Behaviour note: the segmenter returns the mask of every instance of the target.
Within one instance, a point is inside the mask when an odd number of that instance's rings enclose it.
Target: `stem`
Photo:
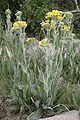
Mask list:
[[[78,11],[80,11],[79,8],[78,1],[76,0],[74,0],[76,4],[77,10]]]

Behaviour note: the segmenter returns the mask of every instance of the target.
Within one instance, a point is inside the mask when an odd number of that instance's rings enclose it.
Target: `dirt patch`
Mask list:
[[[5,98],[0,91],[0,120],[6,116],[7,114],[5,107]]]
[[[25,113],[20,113],[16,115],[14,114],[9,113],[7,110],[6,97],[3,95],[1,91],[0,92],[0,120],[26,120],[27,116]]]
[[[0,120],[27,120],[27,114],[25,113],[21,113],[14,115],[16,114],[12,114],[7,111],[6,97],[5,99],[5,97],[1,92],[0,90]],[[40,119],[41,120],[80,120],[78,113],[78,111],[74,110],[69,112],[68,112],[58,115],[56,115],[52,117]]]

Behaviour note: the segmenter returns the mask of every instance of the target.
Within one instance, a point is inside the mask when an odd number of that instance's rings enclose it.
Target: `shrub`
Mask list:
[[[48,49],[47,43],[41,46],[38,46],[42,44],[35,46],[34,50],[31,55],[28,51],[28,44],[26,44],[25,37],[25,27],[22,28],[23,22],[19,21],[14,23],[13,26],[14,28],[18,27],[16,28],[18,29],[13,29],[11,24],[10,21],[10,12],[8,9],[6,12],[8,17],[7,18],[7,30],[5,31],[4,38],[4,43],[2,47],[1,56],[1,66],[2,64],[1,73],[1,77],[5,80],[6,84],[8,97],[8,101],[10,106],[10,110],[15,112],[16,111],[26,110],[30,113],[36,111],[37,109],[38,114],[40,113],[44,113],[41,111],[49,111],[53,112],[53,110],[57,107],[59,107],[59,104],[57,102],[58,99],[61,94],[59,90],[60,89],[59,86],[62,68],[62,61],[63,63],[62,56],[62,47],[60,47],[56,49],[53,46],[52,49]],[[28,117],[28,119],[30,118],[32,114]],[[29,39],[26,40],[29,41]]]
[[[66,79],[67,82],[65,84],[64,78],[67,78],[63,75],[67,73],[63,66],[66,66],[67,69],[71,76],[72,77],[74,76],[74,72],[73,72],[76,68],[77,74],[76,64],[74,67],[74,61],[75,63],[74,57],[78,55],[77,49],[78,50],[79,49],[75,44],[75,48],[72,43],[73,43],[74,39],[74,35],[72,32],[72,22],[73,14],[70,12],[64,12],[56,10],[52,10],[51,12],[46,13],[46,15],[44,19],[41,23],[42,28],[41,29],[44,34],[44,39],[38,42],[35,38],[27,38],[26,36],[25,29],[27,25],[27,23],[26,22],[21,20],[21,14],[22,14],[19,10],[16,15],[17,19],[17,20],[12,26],[12,24],[10,20],[11,16],[9,15],[11,14],[10,9],[6,10],[6,16],[7,28],[3,33],[2,37],[0,40],[0,48],[1,46],[0,55],[0,65],[1,63],[0,71],[1,71],[0,75],[5,82],[6,84],[6,90],[8,99],[7,100],[9,104],[9,109],[12,111],[17,112],[21,112],[26,111],[29,115],[27,119],[30,120],[34,118],[35,119],[42,117],[45,112],[50,115],[54,113],[54,112],[63,111],[69,108],[66,103],[65,99],[63,99],[64,94],[67,98],[66,99],[68,101],[71,94],[73,95],[73,97],[77,103],[77,105],[74,104],[76,103],[72,103],[75,107],[75,108],[79,109],[79,103],[77,102],[79,99],[77,95],[76,97],[76,90],[72,89],[70,95],[68,90],[65,86],[69,85],[68,84],[68,80]],[[70,69],[67,68],[67,66],[63,64],[66,63],[68,58]],[[78,71],[79,69],[79,63],[78,65]],[[77,85],[77,81],[76,84],[74,85]],[[74,77],[77,78],[77,76]],[[69,94],[69,96],[66,95]],[[70,90],[70,85],[69,88]],[[70,106],[70,101],[69,104]]]
[[[71,81],[72,79],[72,82],[75,82],[80,80],[79,78],[80,74],[79,72],[80,66],[79,64],[80,60],[79,54],[80,46],[80,41],[78,40],[73,40],[75,39],[75,35],[76,34],[72,33],[72,21],[73,17],[72,13],[68,12],[64,12],[58,11],[53,10],[53,11],[47,13],[45,17],[45,19],[46,20],[42,21],[41,26],[42,24],[42,29],[44,36],[48,37],[51,42],[58,47],[59,47],[60,41],[63,41],[64,45],[62,46],[64,46],[63,59],[63,74],[64,78],[69,80]],[[57,31],[59,32],[56,32]]]

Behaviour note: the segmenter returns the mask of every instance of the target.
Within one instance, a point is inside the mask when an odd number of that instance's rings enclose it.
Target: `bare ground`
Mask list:
[[[7,110],[6,99],[0,90],[0,120],[27,120],[27,114],[23,113],[19,114],[21,113],[15,115],[8,112]],[[68,112],[58,115],[56,115],[52,117],[41,119],[39,120],[80,120],[78,113],[78,111],[74,110],[69,112]]]

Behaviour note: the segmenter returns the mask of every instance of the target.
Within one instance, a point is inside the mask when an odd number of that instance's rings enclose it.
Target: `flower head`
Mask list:
[[[22,14],[22,13],[23,12],[19,11],[14,15],[19,16],[23,15]]]
[[[26,21],[18,21],[13,24],[14,29],[15,27],[20,28],[18,27],[25,28],[27,25]]]
[[[42,39],[40,42],[39,40],[39,44],[38,42],[39,46],[43,46],[47,41],[47,38]]]
[[[27,25],[26,21],[18,21],[19,26],[23,28],[25,28]]]
[[[32,43],[35,39],[35,37],[30,37],[32,38],[27,38],[26,42],[28,43]]]
[[[73,19],[71,18],[73,18],[73,14],[70,12],[65,12],[64,15],[64,17],[69,18]]]
[[[43,21],[40,23],[42,27],[49,26],[49,22],[51,21],[48,20],[44,20],[46,21]]]
[[[13,27],[19,27],[18,21],[17,23],[16,21],[13,25]]]
[[[50,12],[46,13],[45,19],[46,17],[46,19],[50,18],[55,17],[59,20],[62,20],[63,18],[62,14],[63,16],[63,12],[61,11],[56,10],[52,10],[52,12]]]
[[[61,30],[64,31],[70,31],[70,28],[72,28],[68,25],[63,25],[62,27],[61,25]]]
[[[10,9],[7,9],[5,12],[6,15],[10,15],[11,13]]]
[[[52,12],[48,12],[48,14],[47,12],[45,18],[50,18],[54,15],[53,14]]]
[[[58,20],[63,20],[64,17],[61,15],[60,15],[56,17]]]
[[[52,10],[53,17],[54,16],[59,16],[63,14],[63,12],[61,11],[56,10]]]

